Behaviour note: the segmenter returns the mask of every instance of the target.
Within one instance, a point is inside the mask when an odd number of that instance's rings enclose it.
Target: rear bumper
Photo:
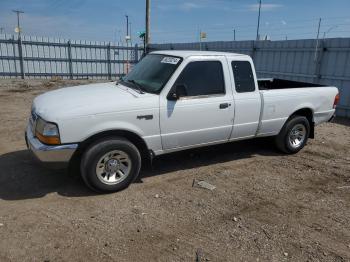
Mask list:
[[[51,145],[46,145],[42,143],[36,138],[34,136],[28,124],[27,130],[26,128],[25,138],[28,149],[34,154],[39,161],[46,165],[50,167],[55,167],[59,168],[67,166],[69,162],[76,150],[79,144],[69,144],[53,146]]]
[[[329,122],[333,122],[336,116],[335,112],[328,121]]]
[[[327,111],[315,112],[314,115],[314,119],[315,125],[321,124],[321,123],[330,121],[333,117],[334,118],[335,113],[335,109],[332,109]]]

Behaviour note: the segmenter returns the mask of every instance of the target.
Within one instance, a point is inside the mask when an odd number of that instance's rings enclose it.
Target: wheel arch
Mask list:
[[[312,109],[308,107],[304,107],[297,110],[293,113],[290,116],[286,122],[294,116],[302,116],[306,117],[309,122],[310,126],[310,131],[309,138],[314,138],[314,125],[315,127],[314,120],[314,113]]]
[[[124,138],[128,140],[136,146],[140,153],[143,161],[149,161],[153,158],[153,154],[151,150],[150,151],[146,143],[143,138],[134,132],[128,130],[116,129],[114,130],[109,130],[100,132],[93,135],[92,135],[84,140],[85,141],[80,142],[78,148],[74,157],[76,159],[80,159],[81,156],[84,152],[89,146],[97,141],[105,139],[109,137],[120,137]]]

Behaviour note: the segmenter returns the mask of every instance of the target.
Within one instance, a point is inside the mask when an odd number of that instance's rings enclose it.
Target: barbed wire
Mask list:
[[[260,28],[260,35],[264,37],[266,36],[272,40],[287,39],[301,37],[315,38],[317,33],[317,29],[319,18],[314,19],[301,19],[287,20],[279,19],[269,20],[267,24],[262,24]],[[254,40],[256,32],[256,25],[231,25],[202,26],[200,30],[207,33],[207,41],[233,40],[233,29],[240,40]],[[337,17],[326,17],[322,18],[323,23],[321,24],[320,33],[320,39],[324,33],[325,34],[332,35],[332,37],[339,37],[350,36],[350,17],[346,16],[341,16]],[[197,28],[191,28],[171,30],[159,30],[152,33],[153,39],[162,42],[167,42],[181,40],[177,42],[192,41],[198,41],[199,37],[199,29]],[[331,28],[338,29],[327,32]],[[271,23],[274,21],[279,23]]]
[[[307,19],[295,19],[291,20],[285,19],[268,19],[262,20],[260,31],[262,37],[266,36],[272,40],[289,39],[300,37],[316,38],[318,22],[319,18],[309,18]],[[237,40],[254,40],[256,36],[256,24],[239,24],[229,23],[231,24],[202,26],[200,30],[207,33],[207,41],[226,41],[233,40],[233,29],[236,32]],[[183,42],[187,41],[197,42],[199,39],[199,29],[197,25],[192,28],[172,28],[159,30],[155,29],[151,31],[152,42],[157,42],[161,43],[168,42]],[[350,36],[350,16],[335,16],[331,17],[322,17],[320,36],[321,39],[324,33],[333,37],[341,37]],[[123,40],[122,32],[117,33],[117,27],[113,27],[109,28],[105,27],[98,30],[99,34],[103,33],[103,39],[118,42],[118,37]],[[79,27],[79,35],[88,39],[93,35],[97,33],[97,29],[85,28]],[[62,32],[51,32],[47,32],[50,37],[67,38],[71,38]],[[54,3],[60,6],[65,0],[54,0]],[[133,39],[135,43],[139,40],[135,32],[133,32]],[[68,33],[74,34],[74,29]],[[329,33],[326,31],[332,29]]]

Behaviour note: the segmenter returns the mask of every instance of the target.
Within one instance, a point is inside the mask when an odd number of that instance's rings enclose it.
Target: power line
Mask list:
[[[283,30],[289,29],[287,30],[303,29],[303,28],[307,29],[306,25],[300,26],[291,26],[277,25],[274,25],[264,28],[276,31],[281,30],[285,31]],[[192,33],[196,31],[196,32],[199,30],[193,29],[173,30],[168,29],[170,30],[163,30],[158,32],[156,31],[152,32],[155,34],[163,34],[182,33],[187,32]],[[228,27],[222,28],[218,28],[208,27],[202,28],[208,31],[215,31],[213,32],[221,31],[226,32],[224,31],[231,32],[232,32],[232,27],[226,26]],[[345,26],[350,25],[350,21],[349,23],[340,23],[342,24],[337,23],[327,24],[323,24],[323,27],[340,26]],[[252,26],[236,26],[234,27],[237,31],[237,29],[244,29],[248,27],[254,27]]]
[[[219,31],[217,30],[222,30],[231,31],[233,27],[237,29],[242,29],[255,27],[257,26],[252,24],[248,25],[239,25],[235,24],[233,25],[228,25],[224,27],[226,28],[220,28],[221,26],[222,25],[218,26],[212,27],[214,26],[208,27],[202,27],[207,31],[212,30]],[[296,24],[299,22],[303,22],[307,21],[312,22],[318,22],[318,18],[316,19],[303,19],[285,20],[281,19],[275,20],[269,20],[269,22],[277,22],[285,21],[289,24]],[[164,32],[160,32],[154,31],[155,34],[162,33],[171,32],[175,33],[176,32],[182,33],[183,32],[194,32],[195,29],[182,29],[174,30],[170,29],[168,30],[164,30]],[[322,17],[322,20],[330,20],[349,19],[350,21],[350,16],[343,16],[341,17]],[[305,28],[305,23],[297,27],[295,26],[283,26],[278,30],[282,30],[292,28]],[[327,24],[324,26],[332,26],[335,24],[331,23],[333,24]],[[338,24],[338,23],[335,25],[348,25],[347,23],[343,24]],[[276,25],[273,25],[269,28],[276,28]]]
[[[179,43],[198,42],[198,38],[193,35],[182,35],[181,39],[178,39],[178,35],[174,34],[172,34],[164,39],[156,37],[155,36],[155,41],[161,43]],[[288,36],[288,40],[299,39],[315,39],[314,35],[315,31],[307,31],[309,32],[300,33],[296,32],[287,34]],[[274,40],[284,40],[286,36],[286,33],[273,33],[268,35]],[[240,41],[248,41],[252,40],[252,34],[242,32],[241,34],[240,32]],[[229,41],[233,39],[231,38],[230,40],[230,35],[228,34],[223,37],[215,37],[215,41]],[[333,30],[332,32],[333,34],[338,33],[350,33],[349,30]]]

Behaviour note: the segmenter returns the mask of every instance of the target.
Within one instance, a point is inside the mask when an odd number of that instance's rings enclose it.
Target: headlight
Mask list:
[[[58,127],[56,124],[48,122],[39,117],[36,122],[35,135],[40,141],[46,144],[55,145],[60,144],[60,139]]]

